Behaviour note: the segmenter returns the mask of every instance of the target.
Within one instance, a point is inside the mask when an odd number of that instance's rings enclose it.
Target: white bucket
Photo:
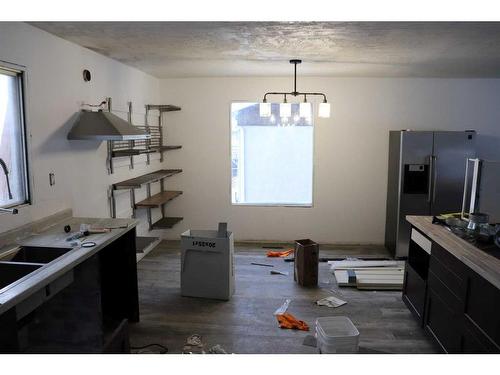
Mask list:
[[[334,316],[330,317],[321,317],[316,320],[316,330],[317,346],[320,353],[355,353],[358,351],[359,337],[359,332],[350,319],[344,316]]]

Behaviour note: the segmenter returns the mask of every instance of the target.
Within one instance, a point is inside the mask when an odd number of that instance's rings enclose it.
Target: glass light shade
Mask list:
[[[300,103],[299,109],[300,117],[309,118],[311,117],[311,103],[303,102],[304,103]]]
[[[281,103],[280,106],[280,117],[290,117],[291,115],[291,103]]]
[[[270,117],[271,115],[271,103],[266,103],[262,102],[264,103],[260,103],[259,107],[260,117]]]
[[[322,118],[329,118],[331,109],[330,108],[330,103],[324,103],[324,102],[319,104],[318,112],[318,116]]]

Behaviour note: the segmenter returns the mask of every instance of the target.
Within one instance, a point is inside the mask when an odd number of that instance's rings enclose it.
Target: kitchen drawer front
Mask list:
[[[427,285],[430,290],[431,288],[433,292],[438,295],[442,302],[446,304],[447,307],[453,311],[458,314],[462,314],[464,310],[464,304],[463,300],[459,299],[439,278],[432,270],[428,277],[428,283]]]
[[[464,328],[462,336],[461,345],[461,352],[471,354],[490,353],[500,353],[500,348],[488,338],[480,328],[475,325],[475,323],[470,320],[467,316],[464,321]]]
[[[427,295],[425,321],[425,329],[434,337],[445,352],[450,353],[456,353],[460,352],[461,340],[461,331],[463,316],[450,308],[431,288],[428,288]]]
[[[412,267],[407,262],[405,269],[405,276],[403,290],[403,300],[407,305],[412,313],[416,316],[422,326],[425,301],[426,283]]]
[[[73,282],[74,278],[73,270],[71,270],[50,283],[27,298],[16,305],[16,314],[17,320],[22,319],[38,307],[50,299],[59,292],[65,288]]]
[[[467,294],[465,302],[465,314],[478,327],[494,342],[500,346],[500,290],[487,281],[476,273],[470,269],[467,288]]]
[[[466,292],[466,285],[465,280],[459,277],[453,272],[435,256],[432,253],[430,260],[430,264],[429,268],[431,273],[440,280],[455,297],[463,301],[464,301]]]
[[[449,252],[443,248],[434,241],[432,244],[432,250],[431,255],[435,258],[458,278],[465,281],[467,274],[467,267],[462,262]]]

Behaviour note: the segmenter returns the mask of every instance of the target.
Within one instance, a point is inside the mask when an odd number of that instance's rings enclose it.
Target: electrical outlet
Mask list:
[[[50,174],[49,172],[49,184],[50,186],[54,186],[55,184],[55,175],[52,171]]]

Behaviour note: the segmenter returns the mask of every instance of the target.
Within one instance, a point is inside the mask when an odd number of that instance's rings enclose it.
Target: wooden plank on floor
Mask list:
[[[329,261],[328,264],[330,264],[332,269],[348,269],[355,268],[376,267],[396,267],[401,266],[401,262],[395,261],[373,261],[355,260],[351,261],[347,260],[345,261]]]

